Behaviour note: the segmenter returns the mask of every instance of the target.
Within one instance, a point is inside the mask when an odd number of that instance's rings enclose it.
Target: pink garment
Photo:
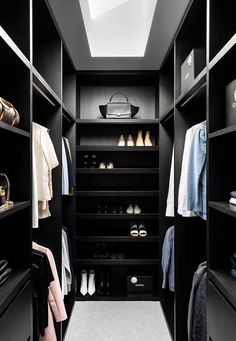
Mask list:
[[[33,249],[37,250],[46,254],[47,255],[54,279],[50,284],[49,288],[48,303],[48,326],[45,330],[45,335],[40,337],[40,341],[57,341],[55,331],[53,319],[52,312],[54,316],[57,323],[67,319],[67,314],[65,309],[64,302],[59,280],[56,266],[53,254],[52,254],[51,250],[38,244],[33,241]]]

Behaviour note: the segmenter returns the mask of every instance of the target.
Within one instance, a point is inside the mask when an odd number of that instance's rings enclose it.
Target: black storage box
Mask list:
[[[205,49],[203,48],[194,48],[190,53],[181,66],[181,93],[182,93],[188,90],[192,85],[194,80],[198,75],[204,68],[206,64],[206,58]]]
[[[231,83],[227,85],[226,90],[226,126],[230,126],[236,124],[236,79],[231,82]]]
[[[143,295],[141,294],[151,296],[153,293],[153,277],[151,276],[137,276],[133,275],[135,276],[127,276],[127,296]]]

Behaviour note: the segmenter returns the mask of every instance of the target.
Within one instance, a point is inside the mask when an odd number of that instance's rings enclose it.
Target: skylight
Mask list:
[[[144,56],[157,1],[158,0],[79,0],[81,8],[87,36],[91,55],[93,57],[142,57]]]

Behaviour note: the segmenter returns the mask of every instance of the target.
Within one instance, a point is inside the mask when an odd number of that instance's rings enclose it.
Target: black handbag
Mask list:
[[[99,108],[102,115],[105,118],[111,119],[118,118],[122,119],[123,118],[125,119],[132,118],[136,115],[139,110],[139,107],[133,105],[129,102],[128,98],[124,93],[120,92],[115,92],[111,97],[109,101],[106,105],[99,105]],[[126,100],[125,102],[112,102],[113,97],[117,95],[120,94],[124,96]]]

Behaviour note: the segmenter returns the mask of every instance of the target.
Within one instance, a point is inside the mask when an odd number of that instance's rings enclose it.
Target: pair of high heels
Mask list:
[[[84,296],[88,294],[91,296],[95,294],[96,290],[95,281],[95,272],[94,270],[90,270],[88,273],[86,270],[82,270],[81,273],[81,280],[80,293]]]
[[[142,146],[152,146],[152,143],[150,135],[150,131],[146,131],[145,137],[143,141],[143,134],[141,130],[140,129],[137,133],[136,144],[137,147]],[[128,135],[127,142],[126,142],[123,134],[121,134],[121,135],[118,142],[118,146],[126,146],[130,147],[135,145],[134,142],[133,138],[131,134]]]
[[[100,272],[99,279],[99,281],[97,293],[102,296],[106,295],[110,295],[110,273],[108,272]]]

